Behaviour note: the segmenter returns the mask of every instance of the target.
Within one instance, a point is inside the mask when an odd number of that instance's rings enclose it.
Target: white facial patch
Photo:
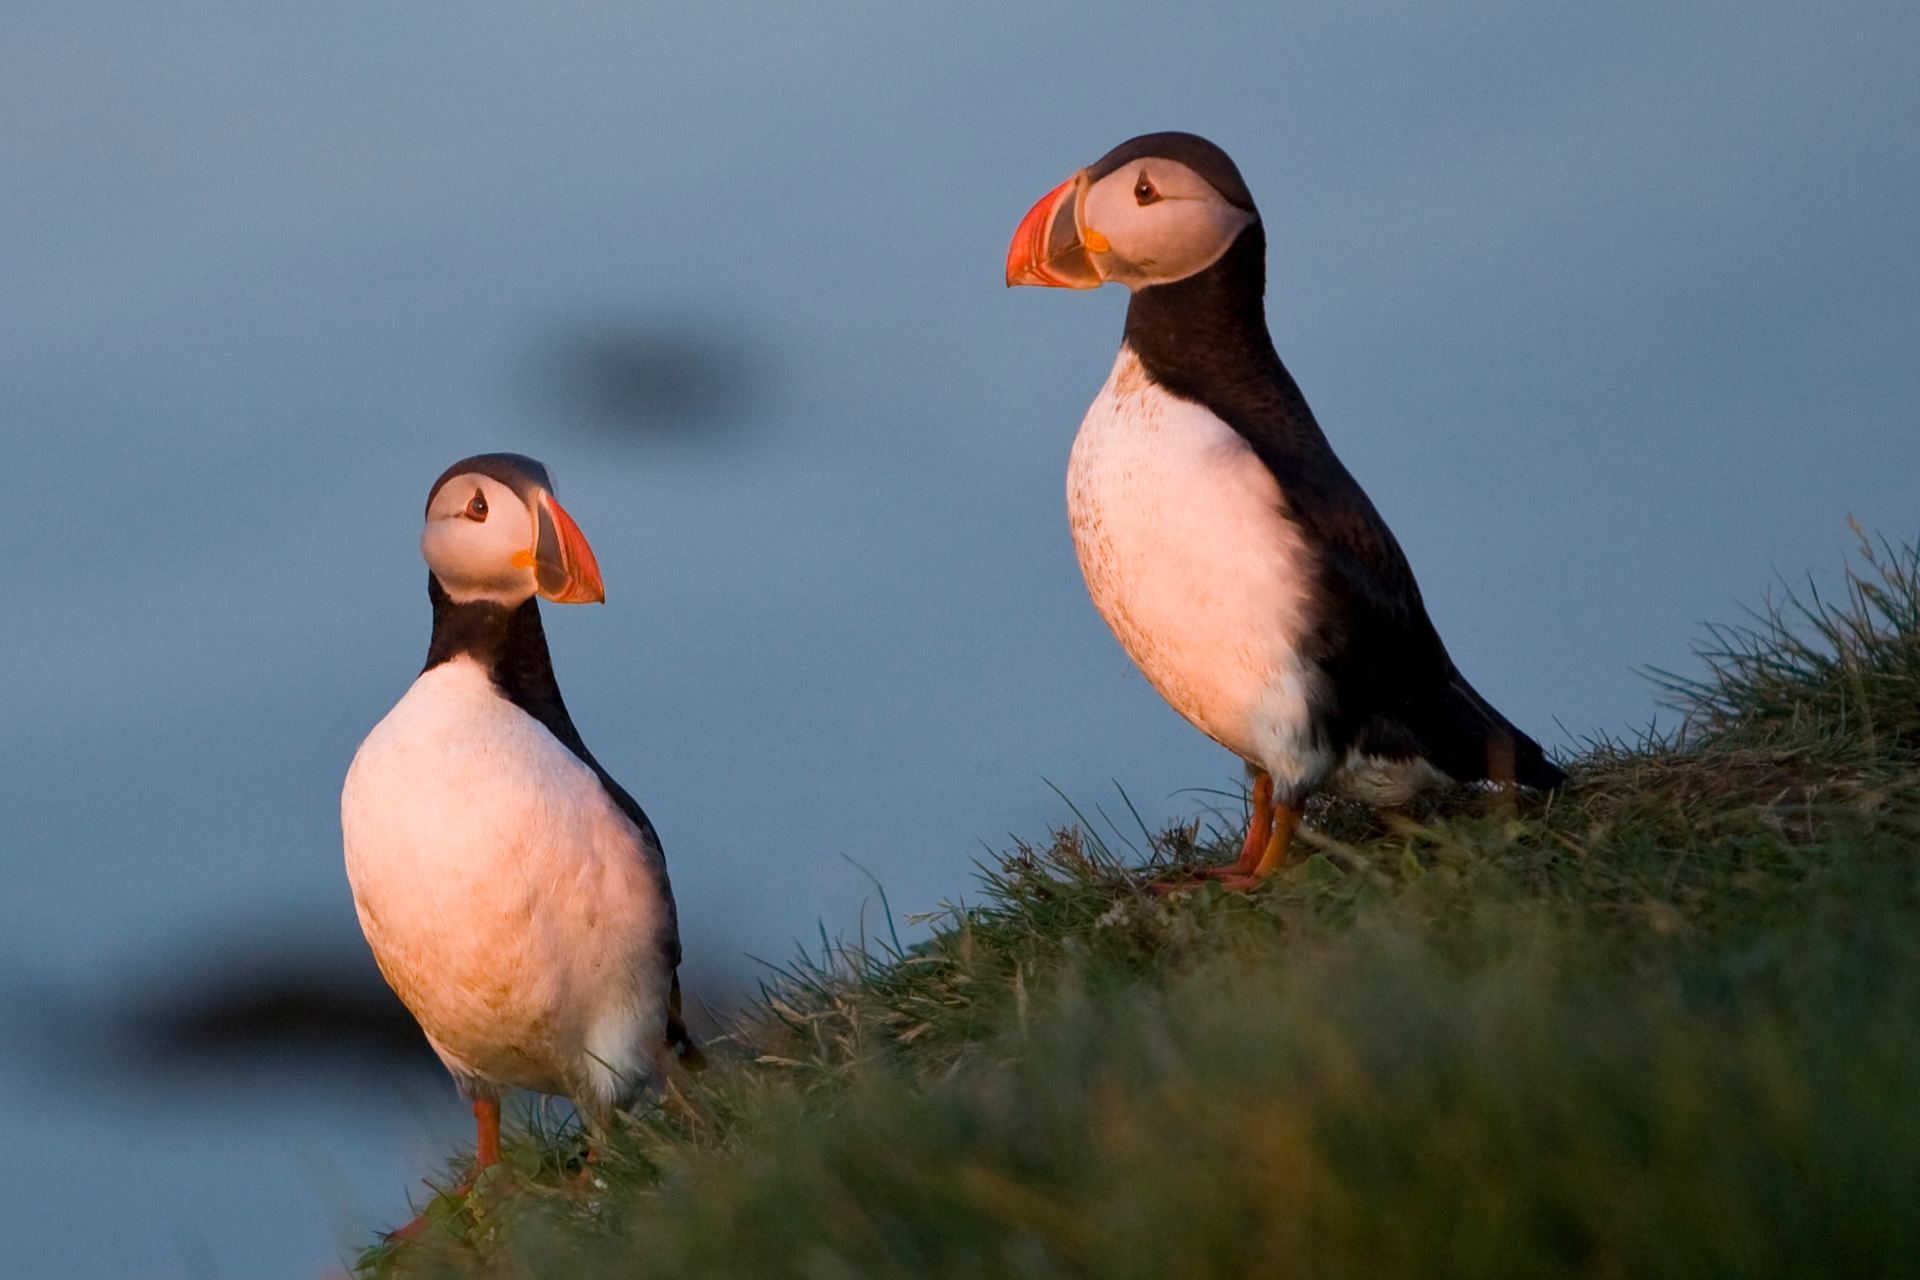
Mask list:
[[[1200,272],[1218,260],[1256,215],[1227,201],[1215,188],[1187,166],[1171,160],[1148,158],[1127,164],[1086,188],[1079,210],[1082,237],[1103,277],[1136,288],[1176,281]]]
[[[429,509],[421,545],[423,557],[450,597],[461,604],[487,598],[515,607],[536,593],[532,553],[535,543],[534,519],[525,502],[503,483],[476,473],[451,477],[435,495]]]

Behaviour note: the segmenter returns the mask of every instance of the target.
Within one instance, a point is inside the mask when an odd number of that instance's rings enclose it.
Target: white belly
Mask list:
[[[481,1090],[502,1084],[567,1095],[592,1112],[625,1100],[651,1072],[662,1041],[670,973],[660,949],[668,907],[637,828],[615,807],[595,775],[537,722],[497,694],[481,666],[464,657],[426,672],[360,746],[341,796],[346,865],[361,923],[380,967],[464,1087]]]
[[[1308,703],[1324,677],[1295,653],[1308,628],[1312,558],[1298,530],[1283,514],[1284,500],[1274,478],[1242,438],[1205,408],[1163,392],[1147,378],[1132,350],[1123,346],[1109,379],[1087,414],[1073,447],[1068,473],[1068,508],[1076,549],[1092,599],[1128,654],[1165,699],[1194,725],[1250,763],[1268,770],[1283,787],[1310,788],[1323,780],[1333,764],[1331,753],[1313,729]]]

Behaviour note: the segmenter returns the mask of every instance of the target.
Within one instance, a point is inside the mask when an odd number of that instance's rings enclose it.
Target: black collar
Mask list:
[[[1337,462],[1307,403],[1276,352],[1267,327],[1264,305],[1266,244],[1262,225],[1256,218],[1211,267],[1179,281],[1142,288],[1131,297],[1124,337],[1153,381],[1177,396],[1203,404],[1248,439],[1269,465],[1284,458]]]
[[[1126,320],[1126,340],[1151,380],[1170,393],[1204,406],[1245,439],[1280,485],[1289,515],[1320,554],[1322,590],[1335,595],[1358,590],[1399,626],[1417,632],[1423,645],[1439,650],[1412,574],[1397,542],[1368,497],[1335,454],[1298,387],[1275,350],[1265,320],[1265,239],[1262,224],[1256,219],[1212,267],[1180,281],[1143,288],[1133,295]]]
[[[593,757],[570,717],[557,684],[537,602],[533,596],[514,609],[493,601],[455,602],[430,571],[429,595],[433,611],[433,628],[423,673],[461,656],[473,657],[487,672],[498,693],[541,724],[597,775],[604,789],[656,850],[659,846],[657,836],[642,809]]]

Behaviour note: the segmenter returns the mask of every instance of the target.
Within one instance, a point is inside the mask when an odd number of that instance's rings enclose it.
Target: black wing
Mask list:
[[[1288,505],[1287,516],[1301,525],[1319,554],[1318,583],[1321,606],[1313,638],[1314,655],[1335,691],[1335,704],[1326,708],[1328,735],[1338,750],[1350,747],[1389,758],[1423,757],[1457,781],[1495,779],[1548,790],[1564,781],[1564,774],[1547,760],[1540,746],[1492,707],[1459,673],[1432,623],[1405,554],[1372,503],[1321,438],[1315,450],[1263,450],[1257,439],[1253,446],[1279,480]]]
[[[665,909],[659,946],[672,980],[666,1032],[668,1045],[691,1065],[701,1056],[682,1019],[677,969],[682,958],[676,906],[667,876],[663,848],[654,827],[640,805],[593,756],[570,717],[555,678],[536,600],[530,599],[512,613],[501,649],[491,668],[495,684],[508,699],[548,729],[560,743],[592,770],[616,808],[638,829],[649,873],[654,877]]]
[[[1491,707],[1459,674],[1430,619],[1405,554],[1370,500],[1333,452],[1299,389],[1272,346],[1264,315],[1264,231],[1256,220],[1214,266],[1188,279],[1135,292],[1127,318],[1126,340],[1159,386],[1207,407],[1243,437],[1275,477],[1287,503],[1283,514],[1300,525],[1319,556],[1317,589],[1320,608],[1309,654],[1329,676],[1331,704],[1321,708],[1330,743],[1338,752],[1353,747],[1391,758],[1421,756],[1459,781],[1514,778],[1529,786],[1552,787],[1565,778],[1535,743]]]

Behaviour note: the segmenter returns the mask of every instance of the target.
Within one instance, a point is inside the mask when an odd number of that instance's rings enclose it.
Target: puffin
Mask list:
[[[492,452],[456,461],[432,484],[420,547],[427,565],[432,627],[424,668],[403,697],[363,740],[346,775],[340,804],[345,862],[359,921],[383,976],[412,1013],[473,1110],[477,1126],[476,1173],[499,1160],[500,1102],[509,1087],[566,1096],[596,1129],[663,1077],[669,1059],[698,1065],[699,1053],[681,1018],[678,922],[661,843],[645,812],[590,753],[567,710],[555,677],[537,600],[587,604],[605,599],[598,565],[586,538],[557,500],[546,466],[522,455]]]
[[[1202,873],[1242,890],[1284,866],[1307,799],[1323,789],[1387,808],[1407,804],[1417,793],[1458,783],[1556,789],[1565,773],[1469,684],[1450,657],[1428,614],[1405,553],[1371,501],[1337,456],[1271,341],[1264,310],[1266,241],[1259,211],[1237,167],[1222,148],[1192,133],[1162,132],[1131,138],[1045,194],[1022,219],[1008,249],[1006,284],[1088,290],[1115,281],[1131,290],[1122,343],[1108,378],[1086,414],[1069,454],[1067,501],[1072,537],[1091,598],[1127,654],[1174,710],[1245,762],[1252,782],[1250,823],[1237,861]]]

